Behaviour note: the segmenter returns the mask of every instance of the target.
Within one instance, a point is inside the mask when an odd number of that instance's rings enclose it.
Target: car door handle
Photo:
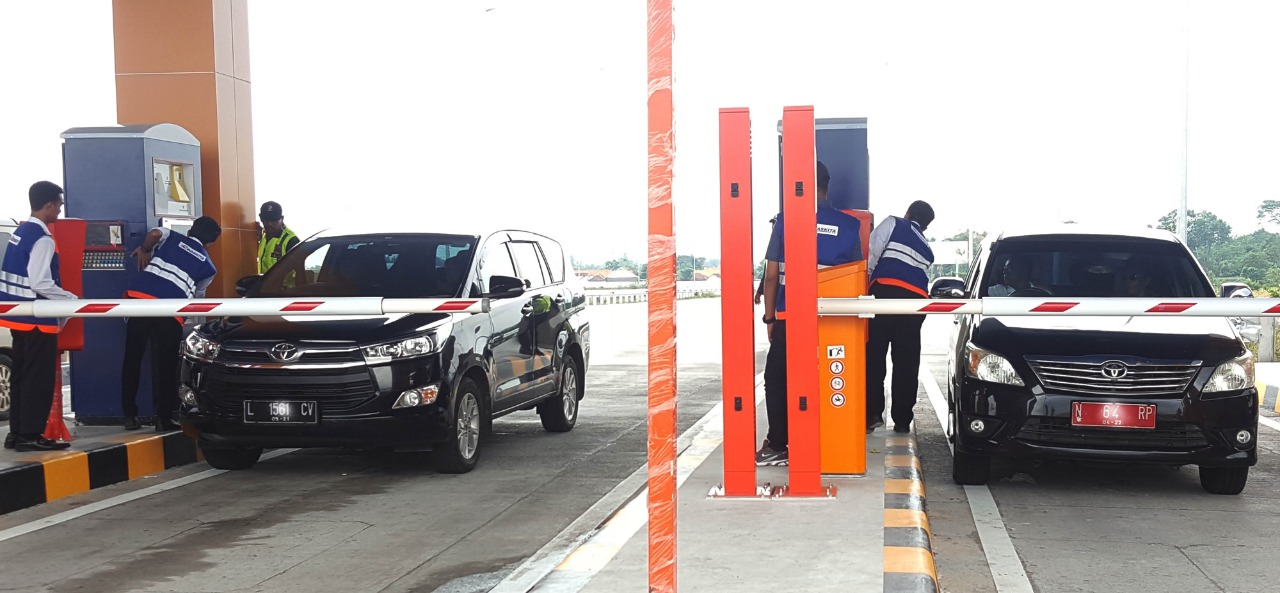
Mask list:
[[[553,299],[555,303],[562,304],[563,304],[566,300],[564,296],[562,295],[558,295]]]
[[[528,304],[523,306],[521,310],[522,314],[527,316],[533,313],[533,306]]]

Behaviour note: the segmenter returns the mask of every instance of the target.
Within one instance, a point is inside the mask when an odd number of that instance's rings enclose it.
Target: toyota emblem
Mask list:
[[[1101,374],[1106,378],[1114,380],[1124,377],[1128,371],[1127,367],[1124,363],[1117,361],[1109,361],[1102,364],[1101,369]]]
[[[270,356],[274,359],[280,361],[292,361],[298,359],[301,353],[296,345],[289,343],[279,343],[272,347],[269,352]]]

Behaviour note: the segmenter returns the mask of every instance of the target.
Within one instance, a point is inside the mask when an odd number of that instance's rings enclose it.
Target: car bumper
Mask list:
[[[246,423],[241,419],[204,413],[197,409],[184,410],[181,415],[184,424],[189,425],[198,431],[202,446],[219,447],[328,447],[418,449],[430,448],[432,444],[447,440],[451,434],[445,421],[445,414],[436,406],[427,406],[420,410],[404,410],[394,415],[379,415],[359,417],[321,418],[318,423],[307,425],[288,425],[257,423]]]
[[[961,451],[1016,458],[1063,459],[1174,464],[1192,464],[1213,467],[1235,467],[1256,465],[1258,403],[1256,388],[1223,397],[1204,400],[1193,394],[1144,398],[1110,398],[1106,396],[1045,392],[1039,387],[1033,389],[989,384],[966,379],[959,401],[956,445]],[[1072,403],[1082,401],[1156,404],[1156,427],[1152,429],[1075,427],[1071,424],[1070,413]],[[1241,430],[1249,430],[1253,438],[1245,445],[1236,444],[1235,435]],[[975,419],[982,419],[987,426],[982,433],[974,434],[968,424]]]

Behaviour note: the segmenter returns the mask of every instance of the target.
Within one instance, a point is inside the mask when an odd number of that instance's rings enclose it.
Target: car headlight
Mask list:
[[[965,351],[967,359],[966,374],[971,377],[990,382],[1010,385],[1021,386],[1025,385],[1009,361],[1000,355],[981,349],[970,342],[966,344]]]
[[[208,361],[217,357],[220,351],[220,344],[216,342],[206,339],[197,332],[193,331],[184,341],[183,346],[183,350],[184,354],[197,358],[204,361]]]
[[[1243,355],[1234,359],[1224,362],[1217,367],[1203,389],[1203,393],[1213,393],[1227,391],[1234,391],[1246,389],[1254,385],[1255,381],[1255,364],[1252,354],[1246,351]]]
[[[434,336],[428,334],[401,340],[368,346],[362,348],[363,355],[367,363],[380,363],[419,356],[432,353],[437,350],[437,343]]]

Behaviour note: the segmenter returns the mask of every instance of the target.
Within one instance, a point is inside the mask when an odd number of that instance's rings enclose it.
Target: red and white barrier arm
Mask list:
[[[929,299],[818,298],[818,314],[832,316],[854,316],[912,314],[979,314],[991,316],[1034,316],[1047,315],[1070,316],[1138,316],[1269,317],[1280,316],[1280,299],[1245,298],[1190,298],[1186,299],[1130,298],[1057,298],[994,297],[970,300],[950,299]]]
[[[198,299],[42,300],[27,302],[0,302],[0,316],[73,317],[142,317],[311,315],[322,316],[351,315],[355,316],[412,313],[480,313],[489,311],[488,299],[386,299],[378,297],[342,297],[338,298],[304,298]]]

